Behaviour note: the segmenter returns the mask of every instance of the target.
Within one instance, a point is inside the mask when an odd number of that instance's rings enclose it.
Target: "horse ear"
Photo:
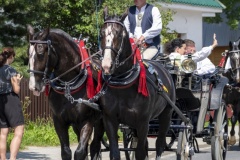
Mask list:
[[[108,8],[109,7],[105,6],[103,14],[104,16],[104,20],[105,22],[108,17]]]
[[[129,9],[127,8],[123,14],[122,14],[120,22],[123,22],[128,14]]]
[[[33,39],[34,31],[33,27],[31,25],[27,24],[27,29],[29,36],[29,40]]]
[[[240,42],[240,38],[236,41],[236,45],[239,46]]]
[[[41,33],[41,37],[45,38],[49,35],[50,29],[50,27],[48,27]]]

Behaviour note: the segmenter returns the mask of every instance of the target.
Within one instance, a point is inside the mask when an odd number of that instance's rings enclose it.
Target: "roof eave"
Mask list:
[[[201,12],[214,13],[221,13],[223,9],[223,8],[210,7],[200,6],[196,6],[184,4],[168,3],[159,2],[160,5],[164,8],[174,9],[181,10],[197,11]]]

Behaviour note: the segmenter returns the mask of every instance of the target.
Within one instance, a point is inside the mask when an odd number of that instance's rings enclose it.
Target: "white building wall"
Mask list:
[[[200,12],[194,12],[186,10],[187,11],[181,10],[175,10],[176,12],[173,16],[173,20],[175,21],[170,22],[168,26],[171,30],[174,30],[180,34],[182,39],[190,39],[194,41],[196,45],[196,49],[199,50],[202,48],[202,13]]]
[[[169,23],[168,27],[172,30],[174,30],[179,33],[181,34],[181,38],[184,39],[190,39],[194,41],[196,45],[196,49],[199,50],[203,47],[208,46],[212,44],[212,39],[213,33],[210,33],[212,34],[207,36],[211,39],[208,43],[203,43],[203,17],[214,17],[216,12],[217,13],[221,13],[223,9],[207,7],[196,6],[181,4],[177,4],[171,3],[173,4],[165,3],[160,3],[162,2],[158,3],[162,6],[162,10],[166,9],[170,9],[176,13],[173,16],[173,21]]]

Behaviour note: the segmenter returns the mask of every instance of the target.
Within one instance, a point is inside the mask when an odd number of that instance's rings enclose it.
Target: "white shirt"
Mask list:
[[[129,34],[129,38],[135,38],[139,39],[142,34],[144,37],[146,42],[148,43],[152,43],[152,38],[153,38],[158,35],[159,35],[162,29],[162,22],[161,15],[157,7],[153,7],[152,10],[152,14],[153,22],[152,27],[145,31],[145,33],[142,33],[142,28],[137,26],[137,25],[136,26],[134,33],[130,33],[130,23],[127,15],[126,19],[125,17],[124,24]],[[137,7],[136,10],[135,16],[136,18],[136,23],[137,24],[137,20],[138,14],[142,14],[143,15],[145,11],[146,6],[145,4],[139,11]]]
[[[210,73],[213,73],[215,70],[215,66],[207,57],[211,54],[212,48],[212,46],[208,46],[210,47],[204,47],[199,51],[193,54],[192,60],[196,62],[197,64],[197,68],[194,72],[195,74],[202,75]],[[179,67],[182,62],[182,61],[188,57],[186,55],[182,55],[178,53],[174,52],[169,55],[170,60],[173,62],[175,59],[175,65],[176,63]]]
[[[197,62],[197,68],[194,72],[195,74],[202,75],[212,73],[214,72],[216,68],[214,64],[207,58],[204,59],[204,60]]]

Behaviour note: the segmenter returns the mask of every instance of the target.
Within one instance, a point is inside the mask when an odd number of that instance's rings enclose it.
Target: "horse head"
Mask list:
[[[230,61],[231,67],[231,77],[235,83],[240,83],[240,52],[239,48],[240,46],[240,38],[235,42],[230,42],[229,44],[230,50],[228,54],[228,57]]]
[[[79,62],[80,59],[79,52],[77,45],[69,35],[63,31],[59,29],[53,29],[47,28],[39,32],[35,33],[32,26],[28,25],[29,43],[28,53],[29,61],[29,69],[30,75],[29,84],[29,88],[33,93],[34,95],[39,96],[41,91],[42,93],[45,89],[45,85],[49,83],[49,81],[53,75],[56,76],[62,73]],[[74,76],[68,75],[64,76],[69,80]],[[78,54],[78,57],[73,54]],[[70,47],[71,44],[74,47]]]
[[[131,65],[128,57],[130,56],[132,52],[131,45],[129,41],[129,38],[128,33],[123,23],[124,20],[127,15],[127,11],[120,16],[109,16],[108,14],[108,10],[107,6],[104,10],[104,23],[101,29],[101,47],[103,51],[103,56],[102,65],[103,71],[105,75],[111,75],[118,74],[118,75],[125,71],[129,68],[131,67]],[[124,67],[122,64],[125,63]]]

